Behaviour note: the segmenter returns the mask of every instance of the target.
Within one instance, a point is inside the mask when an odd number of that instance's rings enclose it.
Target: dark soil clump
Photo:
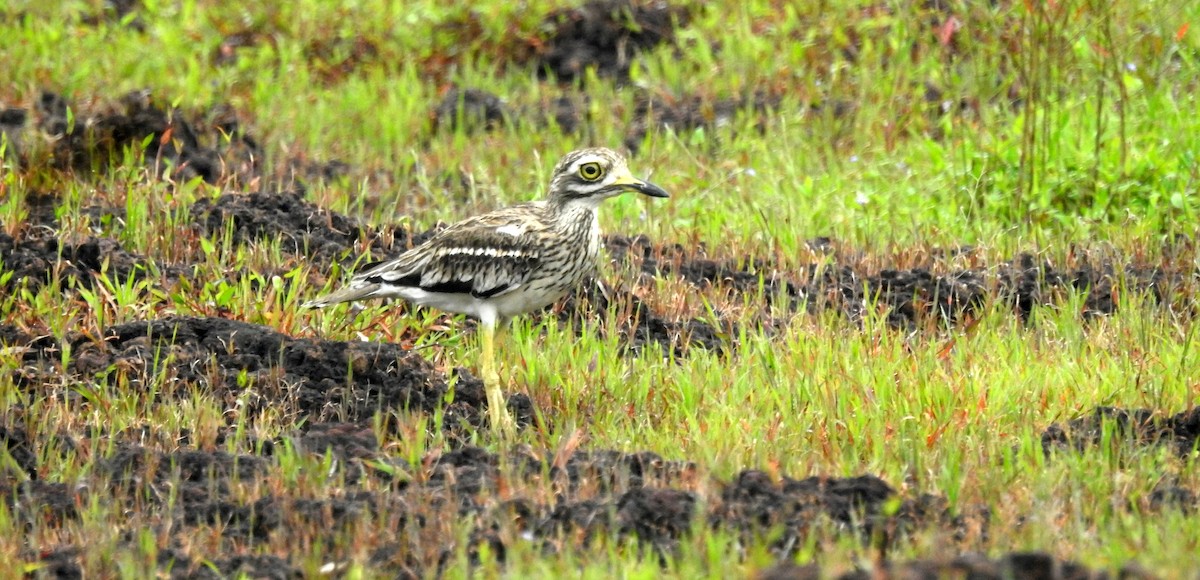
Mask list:
[[[512,114],[508,107],[500,97],[492,93],[478,89],[465,89],[451,88],[445,95],[435,108],[433,114],[434,129],[453,131],[460,128],[467,131],[496,128],[508,122]]]
[[[779,107],[780,98],[761,93],[743,98],[724,98],[716,99],[695,95],[678,98],[669,98],[643,94],[636,103],[633,118],[624,138],[624,144],[632,153],[638,151],[647,134],[663,129],[667,129],[676,133],[683,133],[702,128],[710,131],[728,127],[735,129],[740,128],[737,123],[739,115],[752,115],[752,127],[761,134],[766,130],[768,116]],[[718,144],[719,140],[711,138],[710,143]]]
[[[1169,482],[1163,482],[1156,486],[1151,492],[1146,503],[1148,509],[1154,511],[1161,511],[1167,509],[1176,509],[1188,515],[1194,515],[1200,507],[1200,495],[1195,490]]]
[[[367,249],[377,261],[391,259],[434,236],[442,228],[436,227],[424,232],[412,232],[398,225],[388,225],[372,228],[355,219],[317,206],[305,200],[302,194],[294,192],[276,193],[226,194],[214,199],[202,199],[191,207],[191,219],[210,235],[221,235],[232,228],[232,241],[237,244],[246,244],[279,241],[283,252],[298,256],[305,256],[322,266],[336,262],[348,267]]]
[[[400,532],[395,539],[382,542],[371,558],[372,571],[412,576],[443,568],[460,548],[477,564],[484,546],[501,564],[512,542],[535,542],[546,554],[592,545],[603,538],[631,543],[665,564],[675,557],[697,526],[734,533],[750,543],[770,539],[773,553],[783,562],[795,557],[813,534],[851,534],[878,557],[875,569],[850,572],[840,578],[927,577],[966,573],[979,578],[1039,577],[1070,578],[1096,577],[1079,565],[1039,553],[1015,553],[992,559],[958,552],[961,546],[987,545],[988,509],[963,505],[952,511],[945,498],[928,494],[904,495],[876,476],[788,478],[747,469],[730,480],[700,484],[694,463],[666,460],[653,453],[626,453],[604,450],[555,452],[516,448],[503,457],[472,446],[428,454],[419,464],[388,456],[367,426],[329,421],[286,437],[300,455],[318,459],[332,453],[342,482],[331,496],[309,497],[272,484],[279,444],[264,444],[262,456],[187,448],[164,452],[121,440],[78,482],[31,482],[0,486],[13,517],[45,526],[65,526],[80,516],[77,507],[97,501],[116,504],[131,521],[170,522],[160,528],[174,546],[186,535],[217,532],[229,551],[218,555],[192,554],[177,548],[161,548],[158,561],[161,568],[203,576],[214,572],[198,562],[210,559],[220,575],[242,573],[268,577],[296,577],[303,561],[262,554],[257,548],[295,540],[294,533],[335,545],[341,532],[372,522]],[[956,542],[945,559],[899,562],[886,557],[911,534],[929,528],[945,531]],[[79,571],[80,552],[70,547],[45,552],[37,559],[68,574]],[[820,577],[818,567],[781,564],[763,573],[770,578]],[[555,495],[524,494],[527,485],[554,487]],[[464,519],[475,522],[464,538],[449,523]],[[1132,565],[1123,577],[1149,577]],[[393,468],[386,472],[368,467],[386,463]]]
[[[722,329],[708,321],[697,318],[677,320],[658,315],[637,295],[627,290],[591,279],[568,297],[559,316],[561,320],[574,322],[581,331],[585,325],[598,328],[602,333],[617,333],[622,339],[621,344],[632,352],[638,352],[650,345],[660,345],[676,358],[685,357],[689,348],[698,347],[717,353],[728,353],[736,347],[733,337],[738,336],[737,327]],[[619,313],[615,327],[604,325],[605,313],[610,311]]]
[[[100,341],[84,337],[73,339],[70,370],[85,376],[135,377],[167,373],[172,379],[169,384],[198,386],[246,413],[255,413],[267,407],[284,407],[315,422],[334,418],[358,423],[369,420],[376,410],[407,409],[430,414],[440,406],[448,388],[445,378],[424,359],[393,344],[292,338],[261,326],[226,319],[181,317],[111,326]],[[463,371],[456,390],[453,418],[478,426],[486,405],[480,381]],[[518,418],[530,416],[527,397],[515,397]]]
[[[380,247],[379,238],[369,238],[366,230],[357,220],[322,209],[306,201],[300,193],[281,193],[226,194],[214,199],[203,199],[195,203],[191,210],[191,217],[208,235],[222,235],[231,229],[233,243],[246,244],[279,241],[283,252],[293,255],[308,256],[324,264],[340,259],[346,259],[349,252],[360,244],[371,245],[373,250],[391,250],[391,244],[386,248]],[[406,233],[400,229],[401,249],[407,238]]]
[[[990,515],[988,508],[974,508],[958,515],[953,514],[942,498],[926,495],[901,500],[897,510],[887,516],[883,506],[898,498],[895,490],[879,478],[868,475],[845,479],[814,477],[798,480],[786,478],[777,483],[764,472],[749,470],[741,473],[721,491],[721,499],[709,518],[712,525],[728,522],[750,540],[767,529],[784,530],[771,546],[780,557],[792,557],[812,527],[825,518],[837,525],[861,529],[864,538],[876,543],[877,548],[885,550],[891,542],[918,528],[935,524],[952,531],[957,538],[985,537]]]
[[[551,13],[543,19],[541,29],[550,32],[543,40],[536,60],[539,70],[552,76],[561,82],[572,82],[583,77],[590,67],[600,75],[623,79],[628,77],[632,58],[639,52],[673,41],[676,26],[686,26],[691,17],[690,9],[673,6],[666,2],[646,2],[634,0],[591,0],[576,8],[566,8]]]
[[[218,126],[219,134],[205,135],[179,111],[163,109],[148,92],[133,92],[122,97],[120,107],[116,111],[98,113],[88,118],[76,118],[74,125],[69,125],[67,112],[70,105],[65,97],[45,91],[36,105],[40,115],[39,128],[47,134],[59,137],[54,158],[63,166],[82,172],[105,168],[118,159],[126,147],[138,147],[146,163],[158,173],[169,171],[172,178],[184,181],[198,177],[209,183],[216,183],[227,167],[238,168],[242,163],[231,163],[230,149],[218,150],[217,145],[227,138],[248,154],[241,161],[252,165],[243,169],[254,172],[252,159],[261,157],[253,139],[244,139],[235,120]]]
[[[328,343],[285,337],[262,327],[218,319],[171,319],[112,327],[102,342],[74,341],[72,370],[86,375],[108,368],[140,377],[150,355],[167,361],[180,382],[206,385],[213,393],[259,391],[242,410],[251,413],[262,398],[277,406],[292,404],[318,422],[279,441],[262,443],[262,456],[187,448],[165,452],[126,441],[98,462],[91,482],[9,482],[0,487],[15,517],[45,525],[66,525],[94,493],[109,494],[126,509],[151,513],[166,510],[176,534],[200,528],[219,529],[226,541],[248,547],[286,533],[295,525],[332,531],[384,514],[416,533],[436,533],[438,522],[469,515],[481,522],[468,541],[498,556],[507,550],[507,536],[490,531],[512,524],[550,553],[610,536],[633,542],[665,562],[673,557],[700,517],[706,526],[739,534],[749,543],[771,538],[771,550],[781,559],[793,558],[811,534],[830,529],[851,532],[883,556],[913,532],[933,526],[966,545],[987,541],[989,509],[962,505],[952,511],[944,498],[925,494],[905,496],[876,476],[792,479],[749,469],[716,486],[717,493],[706,501],[693,486],[696,466],[647,453],[630,454],[612,451],[534,452],[522,448],[503,458],[476,447],[461,447],[413,464],[387,454],[363,420],[381,404],[427,409],[439,401],[446,388],[423,360],[385,345]],[[283,441],[303,456],[333,456],[347,486],[336,498],[310,498],[281,496],[265,485],[261,495],[245,498],[235,485],[266,478]],[[1044,554],[1013,554],[995,559],[958,555],[947,560],[896,562],[883,559],[878,570],[852,573],[845,578],[968,571],[990,579],[1046,571],[1063,577],[1083,577],[1087,570]],[[1157,420],[1150,412],[1102,409],[1063,428],[1065,445],[1095,444],[1100,420],[1139,442],[1195,437],[1196,410]],[[379,565],[399,573],[437,569],[448,553],[427,554],[402,547],[393,555],[380,554]],[[542,480],[548,476],[560,494],[550,503],[518,495],[496,505],[495,495],[518,479]],[[0,434],[9,455],[25,473],[36,473],[36,443],[19,430],[5,429]],[[1194,491],[1165,485],[1146,500],[1151,508],[1195,509]],[[300,563],[283,559],[263,561],[237,553],[221,560],[228,569],[247,571],[262,563],[291,577]],[[782,565],[768,572],[769,578],[814,573],[812,568]],[[163,559],[177,570],[192,569],[193,559],[174,551]],[[51,561],[69,571],[78,567],[76,552],[65,551]],[[146,498],[165,498],[167,486],[174,486],[175,503]],[[6,340],[21,342],[31,338],[13,329]],[[374,477],[394,482],[389,486],[365,485]],[[480,388],[473,413],[477,419],[484,401]],[[252,380],[241,386],[234,376],[244,370]],[[347,367],[354,371],[354,384],[342,383]]]
[[[823,578],[835,578],[839,580],[872,580],[933,578],[969,578],[977,580],[1030,579],[1093,580],[1111,578],[1107,572],[1088,568],[1078,563],[1059,559],[1049,554],[1040,552],[1014,552],[995,559],[976,554],[969,554],[943,560],[919,560],[904,562],[884,562],[872,569],[861,569],[834,576],[823,574],[821,568],[814,564],[802,566],[791,563],[783,563],[764,571],[758,578],[762,580],[817,580]],[[1118,577],[1125,579],[1149,579],[1154,577],[1135,565],[1128,565],[1120,570]]]
[[[161,276],[169,280],[182,276],[182,268],[169,265],[158,266],[146,258],[126,251],[115,239],[91,237],[77,242],[65,242],[46,230],[36,229],[16,240],[0,229],[0,262],[12,275],[4,286],[8,292],[25,284],[32,288],[44,286],[54,280],[61,282],[64,288],[77,284],[89,287],[94,285],[96,277],[103,273],[112,281],[123,283],[130,278],[139,279]]]
[[[527,124],[534,127],[544,127],[553,126],[565,133],[573,133],[582,129],[590,121],[589,100],[586,94],[577,94],[543,98],[538,102],[512,107],[499,95],[480,89],[461,89],[454,87],[436,104],[430,114],[434,132],[462,130],[466,132],[489,131],[503,126]]]
[[[255,555],[237,555],[229,558],[219,559],[211,563],[212,567],[205,565],[197,566],[192,572],[195,578],[210,578],[214,579],[243,577],[265,580],[298,580],[305,577],[302,571],[285,560],[277,556],[269,554],[257,554]]]
[[[1113,314],[1119,309],[1121,293],[1144,293],[1157,304],[1182,316],[1197,315],[1194,300],[1200,273],[1188,260],[1175,258],[1173,263],[1120,265],[1117,259],[1094,259],[1083,253],[1065,267],[1026,253],[996,266],[935,269],[935,261],[972,253],[972,248],[957,248],[929,257],[930,266],[887,268],[864,263],[864,257],[851,254],[825,238],[811,241],[810,248],[832,257],[828,263],[805,266],[798,271],[787,271],[771,260],[749,257],[714,259],[707,256],[705,247],[685,248],[680,245],[658,245],[643,237],[610,236],[605,242],[611,257],[619,263],[631,263],[647,276],[676,276],[700,287],[721,286],[745,293],[761,292],[769,304],[781,303],[790,310],[803,307],[812,313],[832,309],[857,322],[869,316],[882,316],[890,326],[911,331],[969,323],[995,304],[1012,310],[1022,321],[1031,322],[1040,308],[1059,308],[1073,292],[1082,296],[1080,315],[1086,319]]]
[[[17,158],[17,152],[21,151],[24,145],[22,141],[22,133],[26,126],[29,115],[27,109],[12,107],[14,108],[0,108],[0,142],[6,143],[5,155],[11,159]]]
[[[116,168],[127,168],[125,151],[131,151],[143,165],[151,170],[152,177],[181,182],[198,179],[232,189],[259,188],[305,189],[305,182],[334,179],[348,172],[348,165],[338,161],[313,161],[301,155],[283,160],[271,172],[262,164],[265,157],[258,142],[231,106],[221,104],[200,112],[186,112],[170,107],[169,101],[146,91],[129,92],[114,102],[101,101],[100,105],[76,106],[65,96],[49,91],[44,91],[28,108],[7,108],[0,111],[0,129],[9,139],[8,153],[28,166],[43,164],[87,176],[107,173]],[[33,129],[53,145],[46,153],[25,145],[34,141],[25,134]],[[72,123],[67,111],[75,115]]]
[[[138,12],[143,8],[141,0],[106,0],[102,3],[102,7],[96,14],[85,17],[83,23],[91,25],[100,25],[104,23],[122,24],[129,27],[138,32],[145,32],[146,24]]]
[[[9,464],[0,466],[0,474],[11,467],[15,467],[26,476],[32,476],[35,472],[37,459],[33,446],[29,443],[26,433],[22,430],[0,424],[0,450],[6,453],[11,460]]]
[[[38,573],[41,577],[52,578],[59,580],[82,580],[84,576],[80,562],[81,550],[73,547],[62,547],[46,551],[35,557],[38,564]]]
[[[1048,455],[1057,450],[1071,449],[1080,452],[1100,446],[1107,440],[1113,447],[1131,449],[1150,446],[1165,445],[1181,456],[1187,456],[1196,452],[1200,436],[1200,406],[1169,416],[1164,416],[1149,409],[1137,409],[1129,410],[1113,407],[1097,407],[1091,413],[1068,421],[1066,425],[1052,424],[1042,433],[1041,440],[1043,451]]]
[[[795,296],[802,292],[786,273],[779,270],[777,266],[765,260],[752,258],[738,259],[713,259],[707,256],[707,248],[687,249],[682,244],[656,245],[647,236],[608,235],[605,240],[605,247],[610,257],[618,263],[630,263],[638,266],[643,274],[650,276],[670,275],[679,277],[701,288],[717,285],[730,287],[740,292],[755,292],[761,284],[767,298],[783,293]]]

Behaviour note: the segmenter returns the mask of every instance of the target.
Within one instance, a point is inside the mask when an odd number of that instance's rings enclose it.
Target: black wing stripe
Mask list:
[[[523,284],[541,260],[541,249],[526,239],[521,239],[505,234],[482,234],[465,243],[452,237],[438,238],[412,251],[421,253],[418,259],[408,260],[403,264],[397,262],[394,268],[379,272],[366,271],[363,281],[384,286],[418,288],[430,293],[467,294],[483,299],[499,295]]]
[[[371,284],[378,284],[384,286],[409,287],[419,287],[420,279],[420,272],[415,272],[403,277],[398,278],[387,275],[395,272],[393,271],[364,277],[363,282]]]
[[[386,279],[382,276],[373,276],[366,278],[365,282],[388,286],[411,287],[434,293],[459,294],[469,294],[478,298],[488,298],[500,294],[513,287],[513,284],[500,284],[490,288],[477,289],[475,280],[449,279],[430,283],[422,284],[422,276],[420,272],[415,272],[401,278],[393,280]]]

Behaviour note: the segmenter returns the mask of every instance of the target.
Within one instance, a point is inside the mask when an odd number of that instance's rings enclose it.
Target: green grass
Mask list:
[[[292,185],[289,163],[341,161],[350,169],[338,179],[305,181],[308,200],[375,225],[401,224],[416,230],[543,194],[549,169],[561,153],[584,144],[621,146],[640,95],[707,103],[764,92],[778,101],[763,115],[744,109],[726,126],[650,130],[630,165],[673,194],[665,204],[623,197],[602,210],[604,229],[705,250],[716,259],[758,257],[789,273],[827,259],[805,248],[807,240],[828,235],[844,248],[839,259],[867,269],[929,267],[936,271],[995,265],[1030,251],[1068,270],[1089,250],[1140,265],[1161,263],[1174,236],[1200,236],[1200,116],[1200,5],[1165,2],[952,3],[963,26],[948,45],[938,40],[939,15],[908,3],[836,3],[781,9],[774,3],[717,3],[696,11],[676,42],[639,55],[627,83],[594,76],[574,86],[541,79],[525,58],[543,15],[565,2],[487,3],[471,9],[438,2],[396,3],[368,0],[345,7],[309,1],[228,8],[206,0],[144,1],[134,21],[84,22],[102,2],[21,3],[0,9],[0,103],[32,109],[44,88],[70,100],[75,123],[115,107],[123,93],[144,89],[196,120],[227,104],[262,147],[263,179],[253,183],[160,179],[130,150],[97,175],[56,166],[51,138],[27,133],[20,161],[10,151],[0,172],[0,223],[15,238],[36,234],[23,226],[41,194],[59,196],[60,237],[108,236],[155,266],[148,276],[105,275],[89,288],[61,280],[0,296],[4,318],[34,334],[100,336],[106,326],[169,315],[222,316],[266,325],[291,336],[408,341],[441,370],[476,367],[474,336],[436,313],[404,314],[374,306],[350,319],[344,311],[297,311],[341,270],[285,253],[277,240],[246,247],[190,228],[188,210],[195,201],[233,191],[274,191]],[[738,345],[726,354],[691,348],[678,360],[656,344],[628,353],[618,332],[620,312],[597,312],[583,329],[546,315],[521,320],[500,340],[504,377],[543,413],[519,441],[555,450],[580,433],[583,449],[647,450],[700,465],[696,493],[712,502],[720,482],[749,467],[791,476],[876,474],[906,494],[944,494],[956,511],[983,504],[994,511],[988,537],[954,545],[962,551],[1042,550],[1104,569],[1134,561],[1168,578],[1200,566],[1200,533],[1190,514],[1138,508],[1161,480],[1200,490],[1194,454],[1182,460],[1161,449],[1107,448],[1042,457],[1041,430],[1104,405],[1175,412],[1197,405],[1196,294],[1173,314],[1141,294],[1121,292],[1119,312],[1090,321],[1079,315],[1084,297],[1070,292],[1024,325],[1006,306],[991,304],[971,326],[894,330],[876,309],[860,325],[831,313],[791,312],[719,284],[703,289],[666,275],[647,281],[619,265],[604,268],[606,278],[631,288],[661,316],[728,324]],[[229,419],[229,407],[197,387],[186,397],[154,401],[145,392],[174,388],[161,368],[110,377],[61,377],[34,390],[18,382],[20,353],[0,351],[0,409],[24,408],[24,430],[37,437],[109,426],[88,448],[39,458],[40,480],[67,483],[94,477],[109,435],[148,426],[158,434],[147,446],[173,452],[186,430],[195,448],[253,452],[251,442],[288,434],[303,420],[280,409]],[[24,562],[46,547],[76,544],[91,575],[149,576],[168,536],[153,512],[111,505],[95,479],[75,519],[22,521],[0,506],[0,561]],[[253,547],[238,546],[204,525],[179,549],[200,559],[238,550],[282,555],[311,575],[332,560],[347,562],[346,576],[372,576],[371,547],[417,534],[387,510],[329,537],[301,522]],[[658,577],[657,560],[611,538],[548,557],[502,526],[510,550],[503,568],[485,553],[479,566],[490,576]],[[450,85],[487,89],[518,111],[536,111],[556,97],[587,93],[592,121],[581,134],[566,133],[527,114],[492,132],[432,131],[429,113]],[[765,541],[747,545],[698,521],[666,571],[681,578],[749,575],[774,563]],[[344,474],[311,455],[286,450],[268,458],[265,479],[248,478],[232,495],[250,501],[274,491],[321,499],[341,494]],[[453,443],[427,428],[441,418],[385,409],[375,423],[382,450],[413,462]],[[870,559],[856,540],[829,525],[812,534],[800,557],[839,572]],[[921,530],[889,555],[898,560],[945,555],[946,531]],[[467,518],[438,526],[420,545],[465,544],[474,522]],[[213,59],[223,39],[242,31],[256,39],[227,65]],[[461,547],[444,572],[452,578],[474,574]],[[82,210],[95,204],[125,212],[93,225]],[[968,257],[933,258],[933,249],[976,245]],[[512,446],[482,431],[471,440],[495,451]],[[553,498],[552,486],[516,482],[535,498]],[[135,529],[137,549],[105,554],[124,543],[120,529]],[[1197,287],[1195,250],[1177,263]],[[180,282],[159,275],[175,263],[189,265]],[[217,432],[231,421],[241,436],[218,444]],[[941,90],[941,99],[926,102],[926,82]]]

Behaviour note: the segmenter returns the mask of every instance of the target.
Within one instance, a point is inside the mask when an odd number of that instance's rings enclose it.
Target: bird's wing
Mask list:
[[[537,206],[527,205],[506,208],[459,222],[440,232],[428,241],[395,259],[355,276],[353,282],[360,284],[419,288],[428,292],[469,294],[481,298],[494,297],[513,290],[525,283],[542,259],[547,237],[551,231],[540,218]]]

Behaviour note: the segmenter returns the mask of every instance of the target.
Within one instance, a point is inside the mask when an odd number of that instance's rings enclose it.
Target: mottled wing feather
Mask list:
[[[420,288],[428,292],[469,294],[481,298],[493,297],[518,288],[527,281],[540,262],[547,229],[540,217],[536,203],[507,208],[460,222],[440,232],[428,241],[396,259],[355,276],[355,280],[363,283]]]

